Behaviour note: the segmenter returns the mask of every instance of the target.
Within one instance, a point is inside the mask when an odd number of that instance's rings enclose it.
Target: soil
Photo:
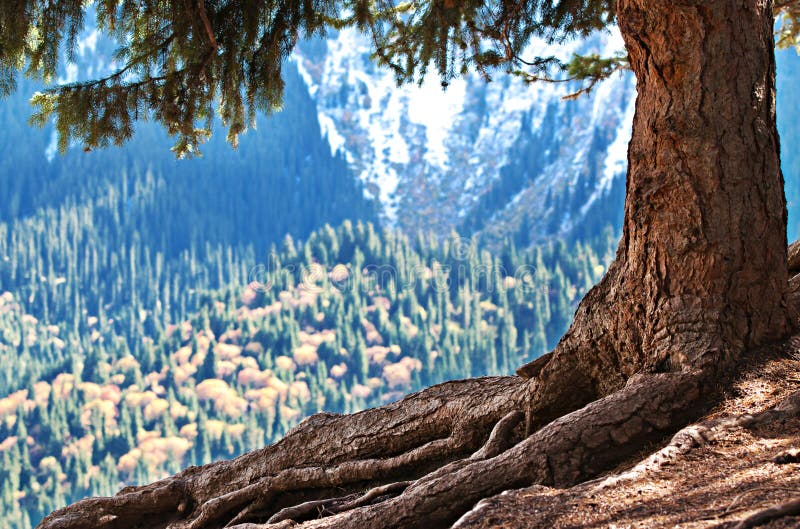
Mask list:
[[[585,528],[672,528],[691,529],[708,528],[729,529],[754,513],[800,497],[800,415],[764,421],[750,427],[737,426],[715,433],[712,439],[659,468],[651,469],[631,479],[623,479],[612,485],[607,481],[635,466],[638,461],[630,461],[603,478],[566,489],[537,486],[504,493],[481,502],[454,526],[463,529],[545,527],[549,529]],[[772,408],[800,389],[800,352],[794,351],[789,358],[775,359],[741,377],[728,391],[725,400],[699,423],[729,417],[756,416]],[[760,526],[766,528],[800,528],[800,517],[785,517]],[[660,447],[654,446],[637,459],[641,460]]]

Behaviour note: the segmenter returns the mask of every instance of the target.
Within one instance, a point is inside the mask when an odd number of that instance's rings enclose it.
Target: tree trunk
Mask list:
[[[516,378],[456,382],[432,388],[392,405],[351,416],[321,416],[305,422],[276,445],[231,461],[192,469],[150,486],[128,489],[111,498],[85,500],[48,516],[39,527],[49,529],[163,527],[198,529],[229,527],[244,529],[290,527],[295,521],[314,528],[432,528],[448,526],[480,499],[509,488],[539,484],[568,486],[592,477],[691,421],[710,405],[726,373],[738,363],[744,351],[788,334],[786,216],[775,119],[771,0],[618,0],[618,19],[638,82],[638,100],[630,149],[623,237],[611,270],[580,304],[571,328],[552,353],[520,369],[528,384]],[[529,407],[528,435],[523,437],[520,409]]]
[[[534,427],[618,389],[636,371],[664,372],[709,366],[725,367],[736,361],[741,352],[787,335],[790,327],[786,314],[787,257],[786,214],[775,114],[775,74],[772,2],[764,0],[684,0],[669,2],[658,0],[618,0],[618,20],[637,80],[638,97],[630,146],[623,234],[616,258],[605,278],[581,302],[573,324],[550,357],[520,368],[519,375],[539,378],[532,405]]]

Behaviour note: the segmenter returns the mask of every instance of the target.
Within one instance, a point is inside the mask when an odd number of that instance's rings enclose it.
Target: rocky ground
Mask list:
[[[683,440],[664,449],[654,457],[643,454],[639,463],[632,461],[600,479],[568,489],[557,489],[539,486],[508,492],[481,502],[455,525],[460,529],[545,527],[549,529],[584,528],[735,528],[744,520],[756,513],[800,497],[800,414],[800,355],[796,349],[786,357],[776,358],[750,371],[729,388],[727,398],[708,416],[692,428],[683,432]],[[776,529],[800,527],[800,516],[784,516],[759,526]]]

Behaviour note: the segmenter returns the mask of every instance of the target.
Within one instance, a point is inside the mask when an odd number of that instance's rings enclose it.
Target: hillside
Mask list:
[[[477,74],[453,80],[444,91],[435,75],[428,75],[420,86],[397,87],[392,72],[375,67],[370,58],[370,41],[353,28],[300,44],[295,54],[297,66],[317,106],[320,122],[334,151],[343,152],[350,166],[365,184],[368,193],[380,199],[384,220],[411,233],[422,223],[443,235],[454,229],[463,234],[480,233],[487,241],[498,242],[508,235],[528,243],[554,235],[568,235],[588,216],[602,224],[621,223],[617,208],[622,199],[626,149],[636,94],[631,76],[616,76],[590,95],[568,103],[562,100],[575,86],[543,83],[530,85],[504,72],[493,72],[493,81],[488,84]],[[545,53],[569,58],[572,53],[613,53],[623,45],[617,34],[601,34],[586,42],[573,42],[566,46],[533,42],[531,49],[543,48]]]
[[[413,234],[422,224],[443,236],[453,229],[464,235],[476,234],[492,245],[512,236],[521,246],[555,237],[582,238],[595,235],[596,226],[621,226],[628,142],[635,103],[635,80],[631,74],[616,75],[576,100],[566,101],[562,98],[578,88],[573,84],[527,83],[502,71],[493,72],[490,84],[475,73],[453,80],[444,91],[435,75],[430,73],[421,84],[397,87],[391,72],[377,67],[370,59],[370,41],[352,29],[329,32],[325,37],[300,43],[294,53],[296,65],[315,103],[321,125],[333,152],[342,152],[353,172],[364,182],[368,195],[379,198],[382,220]],[[794,50],[778,50],[778,125],[783,141],[783,162],[789,206],[789,239],[800,237],[800,160],[797,149],[800,106],[795,95],[800,59]],[[622,48],[621,38],[614,29],[588,39],[550,45],[534,40],[528,52],[569,58],[574,53],[612,54]]]
[[[148,121],[138,122],[134,138],[125,147],[112,147],[87,153],[73,146],[62,155],[57,152],[55,133],[50,126],[39,130],[26,123],[31,111],[28,99],[39,86],[25,80],[0,106],[0,195],[3,201],[0,219],[13,232],[17,223],[29,223],[48,216],[57,224],[69,215],[88,216],[109,250],[136,238],[153,253],[162,252],[168,259],[190,250],[201,261],[206,260],[205,246],[225,246],[263,256],[272,243],[279,243],[286,234],[302,239],[326,223],[337,225],[346,220],[377,221],[376,204],[365,197],[362,184],[354,178],[342,157],[332,155],[319,126],[313,104],[300,77],[289,63],[286,69],[287,88],[283,111],[270,116],[258,115],[257,125],[265,133],[244,135],[235,151],[220,133],[204,145],[201,158],[177,160],[169,148],[171,140],[163,130]],[[112,44],[95,42],[93,51],[87,48],[70,74],[80,78],[100,69],[113,52]]]
[[[64,155],[57,154],[52,130],[29,128],[27,96],[38,87],[25,81],[0,107],[0,187],[4,202],[0,212],[0,358],[9,368],[0,375],[0,470],[4,475],[0,516],[13,529],[34,525],[46,512],[88,495],[111,493],[123,486],[150,481],[189,465],[231,457],[272,442],[302,418],[317,411],[349,412],[384,403],[438,381],[494,373],[511,373],[518,364],[551,348],[566,328],[577,301],[598,278],[613,255],[614,231],[599,224],[583,242],[541,244],[528,251],[532,239],[466,240],[450,234],[429,236],[427,218],[407,227],[412,239],[367,224],[385,217],[343,153],[330,152],[330,136],[301,75],[287,63],[284,111],[259,118],[259,131],[244,136],[234,152],[219,134],[203,147],[203,159],[175,161],[163,131],[144,121],[129,146],[85,153],[71,146]],[[104,68],[112,49],[89,31],[64,80],[80,79]],[[331,275],[321,293],[304,291],[301,284],[307,276]],[[447,271],[459,279],[444,291],[431,289],[430,282],[442,279]],[[514,271],[531,271],[536,289],[517,283]],[[246,289],[252,281],[274,285],[267,292]],[[411,296],[395,282],[417,279]]]
[[[9,477],[2,482],[0,516],[10,529],[28,529],[50,511],[89,495],[108,495],[124,486],[149,482],[191,465],[235,456],[273,442],[304,417],[320,411],[348,413],[396,400],[405,394],[442,381],[479,375],[512,373],[519,364],[546,351],[563,332],[580,297],[603,273],[615,241],[611,234],[594,246],[551,244],[532,251],[517,251],[511,242],[502,253],[492,255],[464,239],[420,236],[412,245],[405,236],[375,230],[372,225],[345,223],[336,229],[326,227],[311,234],[302,245],[288,239],[259,265],[220,248],[212,251],[208,264],[190,258],[167,262],[160,253],[141,259],[139,245],[123,246],[108,258],[93,242],[98,235],[87,225],[77,234],[68,228],[60,245],[34,231],[35,225],[17,227],[18,245],[0,249],[7,258],[0,274],[5,291],[0,298],[0,360],[7,368],[0,375],[0,474]],[[29,245],[42,240],[41,254],[29,264]]]

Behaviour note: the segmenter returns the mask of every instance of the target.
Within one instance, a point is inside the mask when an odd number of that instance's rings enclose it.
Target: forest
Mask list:
[[[126,486],[148,483],[184,468],[238,455],[276,441],[303,418],[320,411],[348,413],[383,404],[442,381],[493,374],[511,374],[518,365],[549,350],[566,329],[579,299],[602,275],[612,258],[619,227],[594,226],[575,239],[532,245],[532,236],[524,229],[505,239],[449,236],[419,230],[412,236],[381,227],[378,207],[323,137],[311,98],[289,62],[284,71],[287,91],[281,112],[257,118],[270,134],[244,136],[234,151],[217,135],[203,147],[203,158],[177,161],[164,145],[168,136],[152,124],[141,123],[130,146],[92,151],[51,152],[52,131],[31,129],[23,118],[31,112],[25,95],[39,85],[27,80],[0,107],[5,137],[25,140],[0,142],[0,355],[7,368],[0,373],[0,472],[4,476],[0,517],[10,529],[34,527],[47,513],[88,496],[109,495]],[[97,45],[95,62],[111,52],[108,46]],[[553,200],[552,208],[567,207],[564,201]]]
[[[18,224],[1,238],[0,361],[6,367],[0,376],[0,473],[4,475],[0,516],[10,529],[33,527],[46,513],[87,496],[109,495],[124,486],[147,483],[183,468],[241,454],[274,442],[305,417],[318,412],[349,413],[394,401],[403,395],[446,380],[493,374],[510,374],[522,362],[546,352],[563,333],[578,301],[604,272],[616,240],[610,227],[591,244],[560,242],[518,251],[512,240],[494,254],[457,235],[442,239],[421,233],[414,239],[361,222],[322,227],[300,242],[288,236],[260,259],[219,246],[205,248],[202,261],[191,249],[172,259],[151,250],[135,235],[107,252],[98,243],[104,220],[124,206],[124,199],[109,197],[106,210],[90,212],[77,207]]]

